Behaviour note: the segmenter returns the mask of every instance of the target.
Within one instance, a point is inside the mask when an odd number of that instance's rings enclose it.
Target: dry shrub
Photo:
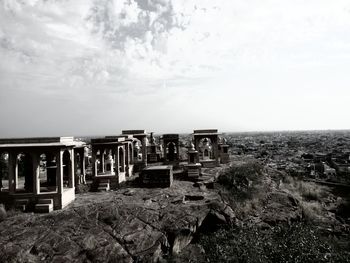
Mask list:
[[[255,198],[247,200],[240,202],[236,202],[235,207],[234,205],[234,210],[236,214],[237,218],[242,219],[246,218],[248,216],[256,214],[259,210],[261,210],[263,206],[262,204],[262,200],[261,200],[258,198]]]
[[[298,189],[302,197],[307,200],[314,200],[319,201],[323,198],[327,196],[327,192],[324,187],[318,185],[314,183],[300,181],[299,184]]]
[[[321,211],[323,210],[321,204],[318,202],[308,202],[302,201],[300,204],[302,211],[303,217],[306,222],[314,222],[318,220],[322,217],[323,212]]]
[[[295,179],[292,177],[288,176],[283,179],[283,182],[279,189],[283,189],[292,194],[299,199],[309,200],[320,201],[323,199],[321,198],[327,197],[328,193],[325,187],[315,184],[317,183],[303,181]]]
[[[261,183],[263,175],[262,170],[263,167],[257,162],[246,162],[248,163],[243,163],[239,165],[231,167],[220,175],[216,181],[230,191],[233,196],[236,200],[243,200],[250,199],[256,192],[257,187]]]

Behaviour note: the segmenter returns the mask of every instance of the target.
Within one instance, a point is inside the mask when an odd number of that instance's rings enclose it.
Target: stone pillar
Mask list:
[[[39,194],[40,192],[40,157],[38,153],[32,153],[32,157],[33,175],[33,193],[35,194]]]
[[[19,182],[18,175],[18,162],[19,164],[18,154],[16,153],[14,153],[14,157],[15,161],[14,159],[15,164],[14,169],[14,190],[15,192],[17,188],[18,190],[18,180]]]
[[[70,188],[74,188],[75,184],[75,166],[74,153],[74,149],[70,149],[69,151],[70,155],[70,165],[68,169],[68,187]]]
[[[59,149],[56,155],[56,166],[57,164],[56,173],[56,180],[57,190],[59,194],[62,194],[63,192],[63,152],[65,152],[61,149]]]
[[[146,141],[146,137],[145,135],[142,139],[141,144],[142,142],[142,162],[146,167],[147,165],[147,150]]]
[[[8,168],[9,186],[9,191],[12,195],[15,191],[16,187],[16,177],[17,159],[17,154],[9,151],[8,154],[9,154],[8,159]]]
[[[117,146],[115,151],[115,155],[113,156],[115,156],[116,174],[118,176],[120,175],[120,171],[119,166],[120,166],[119,157],[119,147]]]
[[[130,165],[131,164],[135,163],[134,162],[134,153],[133,144],[132,142],[128,144],[129,152]]]
[[[124,150],[123,146],[120,146],[118,149],[118,156],[120,148],[123,153],[123,157],[122,155],[123,158],[121,158],[121,163],[119,162],[119,166],[117,167],[121,166],[120,167],[121,172],[125,172],[125,162],[126,158],[125,153],[125,148]],[[118,160],[119,161],[119,157]]]
[[[85,160],[85,148],[82,148],[80,156],[81,157],[80,162],[81,175],[80,178],[80,183],[85,184],[86,184],[86,169],[85,165],[86,167]]]
[[[129,166],[130,160],[129,156],[130,158],[129,153],[129,143],[125,144],[124,143],[125,149],[125,160],[126,160],[125,164],[126,176],[129,176]]]
[[[75,178],[76,176],[75,181],[75,186],[76,186],[80,184],[80,178],[79,180],[80,174],[78,174],[78,164],[80,164],[80,159],[78,163],[78,152],[80,156],[80,152],[79,149],[75,149],[74,152],[74,166]]]
[[[101,164],[100,162],[101,168],[101,172],[104,173],[105,173],[105,151],[100,150],[100,154]]]
[[[92,172],[94,177],[98,176],[97,175],[98,170],[97,167],[96,151],[96,149],[92,149]]]

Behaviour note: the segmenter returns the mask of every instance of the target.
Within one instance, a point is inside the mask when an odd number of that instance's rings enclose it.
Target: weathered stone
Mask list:
[[[27,258],[35,262],[42,260],[46,261],[101,262],[130,262],[138,260],[148,262],[160,260],[165,255],[172,253],[178,253],[190,243],[194,236],[210,213],[215,215],[217,223],[229,222],[229,219],[234,217],[233,211],[225,204],[221,203],[219,195],[213,191],[207,191],[203,193],[200,189],[193,187],[191,182],[181,181],[174,181],[173,187],[148,189],[144,188],[131,188],[127,190],[119,190],[115,192],[90,193],[78,194],[75,202],[65,210],[54,212],[48,215],[41,215],[22,213],[17,213],[6,219],[0,225],[0,246],[7,248],[0,250],[0,258],[19,258],[25,255],[30,254]]]

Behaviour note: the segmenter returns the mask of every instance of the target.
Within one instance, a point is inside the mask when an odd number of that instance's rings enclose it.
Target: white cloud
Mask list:
[[[203,111],[209,117],[208,122],[219,123],[228,128],[233,127],[225,123],[225,117],[220,121],[214,117],[229,111],[230,100],[237,101],[242,109],[254,94],[271,103],[265,106],[267,115],[273,113],[273,95],[282,100],[289,97],[275,94],[286,93],[293,89],[301,92],[306,89],[316,96],[317,103],[324,103],[324,97],[317,97],[317,91],[326,89],[333,84],[333,92],[343,92],[342,98],[350,96],[345,88],[349,82],[346,69],[350,66],[350,3],[346,0],[337,0],[330,2],[326,0],[220,0],[216,1],[206,0],[124,0],[67,0],[63,1],[45,0],[20,1],[16,0],[1,0],[0,5],[0,97],[7,97],[9,102],[1,105],[0,109],[7,110],[14,102],[23,91],[30,92],[28,107],[34,107],[42,100],[52,101],[53,107],[58,107],[56,99],[69,100],[72,108],[76,105],[94,104],[100,108],[111,107],[101,111],[114,112],[117,116],[126,110],[142,111],[146,107],[154,116],[158,111],[149,108],[148,99],[163,110],[159,119],[166,119],[165,113],[170,113],[181,104],[181,113],[200,125],[195,119]],[[243,111],[234,105],[234,109],[241,113],[239,122],[244,123],[245,115],[249,120],[254,114],[254,108]],[[95,109],[88,109],[90,117],[95,118],[99,112]],[[292,116],[294,112],[287,107],[280,111]],[[206,99],[214,97],[210,107],[205,107]],[[342,110],[341,106],[331,103],[338,112]],[[307,100],[302,100],[303,107],[307,107]],[[258,129],[249,123],[245,127]],[[192,105],[198,103],[202,111]],[[274,129],[269,121],[268,129]],[[338,126],[332,123],[333,127],[341,127],[341,121]],[[10,122],[5,118],[4,125]],[[299,128],[306,127],[304,122]],[[2,131],[8,133],[11,128]]]

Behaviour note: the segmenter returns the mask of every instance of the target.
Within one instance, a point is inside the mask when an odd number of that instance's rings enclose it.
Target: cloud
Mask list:
[[[70,111],[79,105],[94,104],[95,108],[84,114],[99,119],[94,110],[99,107],[106,115],[127,110],[150,108],[153,104],[169,113],[168,105],[172,109],[184,101],[190,105],[180,105],[183,113],[193,112],[189,118],[195,119],[201,111],[191,105],[197,103],[201,110],[213,110],[205,116],[214,116],[222,110],[220,96],[225,97],[225,102],[230,104],[230,97],[241,100],[238,104],[243,108],[251,94],[257,94],[269,102],[272,95],[285,90],[295,89],[300,92],[309,88],[311,94],[319,89],[323,90],[335,83],[337,91],[343,92],[348,81],[345,69],[349,67],[350,47],[350,3],[346,0],[338,0],[331,3],[327,0],[265,0],[216,0],[60,0],[0,0],[0,91],[1,109],[9,110],[14,103],[20,109],[19,101],[31,108],[45,100],[60,112],[59,104],[64,101]],[[207,97],[216,97],[212,107],[205,107]],[[154,115],[156,110],[147,109]],[[235,107],[244,116],[244,111]],[[253,116],[253,111],[246,116]]]

